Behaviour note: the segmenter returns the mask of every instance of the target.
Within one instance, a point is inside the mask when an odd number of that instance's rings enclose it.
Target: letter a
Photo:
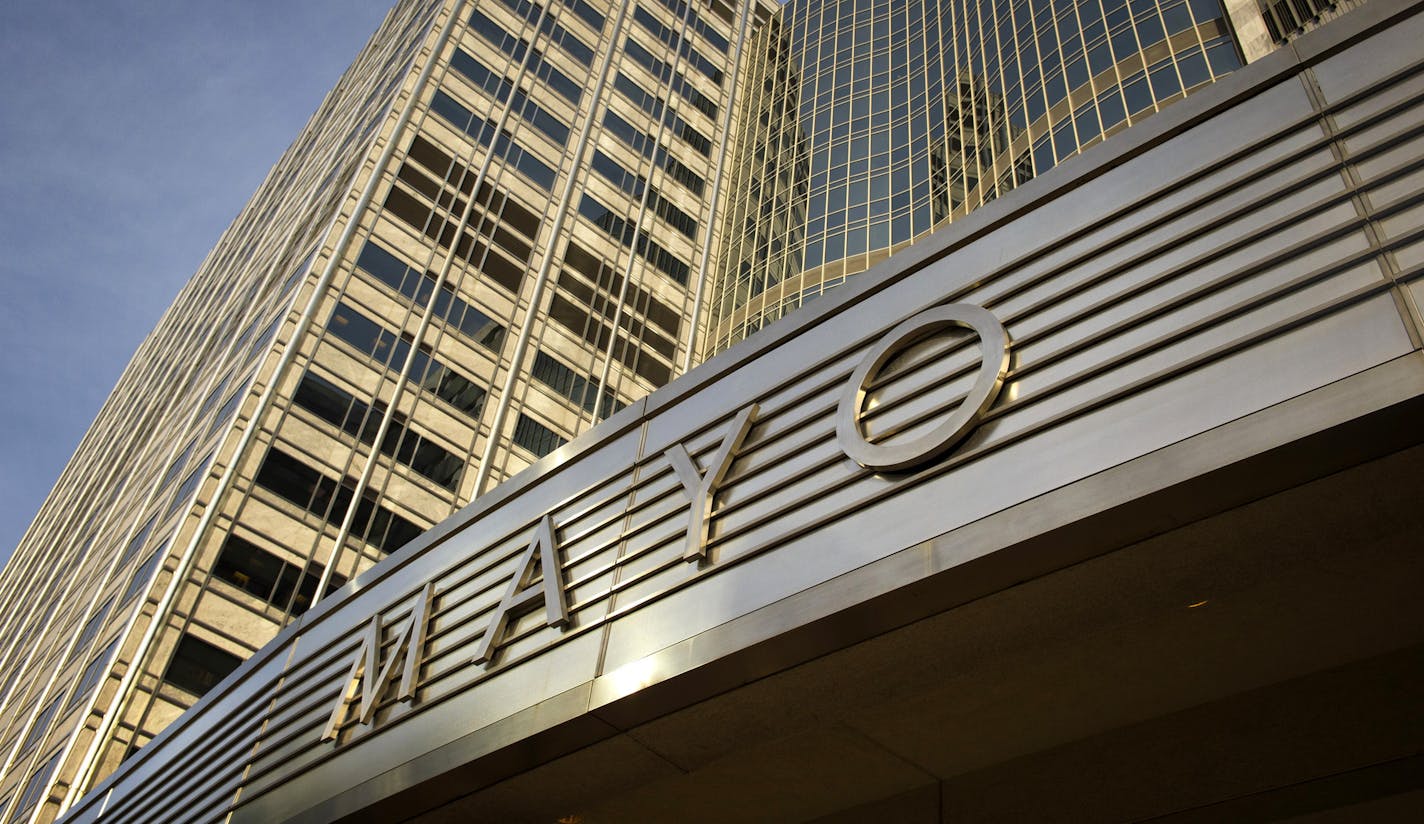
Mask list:
[[[542,598],[546,611],[548,626],[563,626],[568,622],[567,609],[564,599],[564,583],[550,516],[546,514],[536,527],[533,539],[517,566],[509,587],[494,614],[473,660],[477,665],[490,662],[513,614],[525,612],[537,605]],[[542,570],[542,587],[530,586],[537,568]]]
[[[423,656],[430,607],[434,596],[434,583],[427,583],[413,604],[410,616],[400,630],[384,667],[379,666],[381,643],[381,621],[379,615],[373,615],[363,636],[361,647],[344,683],[339,698],[322,735],[321,740],[334,739],[359,686],[361,691],[358,720],[361,724],[369,724],[373,718],[379,696],[394,677],[396,662],[404,660],[397,700],[408,701],[413,697],[418,668]]]
[[[737,414],[719,446],[711,458],[706,472],[700,472],[682,444],[674,444],[665,451],[665,456],[671,464],[691,500],[690,516],[684,560],[691,561],[705,558],[713,499],[728,471],[758,412],[758,404],[750,404]]]

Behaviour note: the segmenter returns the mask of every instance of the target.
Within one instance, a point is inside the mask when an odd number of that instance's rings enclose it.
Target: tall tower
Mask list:
[[[52,820],[287,624],[418,534],[699,361],[935,229],[1233,69],[1244,56],[1218,0],[969,3],[962,0],[796,0],[783,8],[768,0],[401,0],[139,349],[0,578],[0,822]]]
[[[401,0],[137,352],[0,578],[0,821],[50,821],[311,604],[473,499],[687,368],[732,105],[736,60],[754,4],[663,0],[635,5],[593,0]]]
[[[704,346],[717,352],[911,243],[1240,66],[1243,58],[1220,0],[1090,0],[1007,3],[985,0],[862,0],[858,2],[790,0],[773,25],[758,29],[748,46],[746,107],[760,116],[737,135],[734,170]],[[1258,6],[1238,12],[1264,34]]]

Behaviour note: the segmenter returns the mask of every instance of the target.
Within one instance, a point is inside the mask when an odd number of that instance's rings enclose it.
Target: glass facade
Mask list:
[[[737,139],[710,328],[709,350],[718,351],[899,249],[1240,65],[1219,0],[842,0],[794,0],[755,33],[750,44],[742,131]]]

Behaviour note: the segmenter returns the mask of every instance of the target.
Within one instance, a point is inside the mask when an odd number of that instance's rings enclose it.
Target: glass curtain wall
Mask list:
[[[708,353],[718,351],[936,229],[1241,65],[1218,0],[794,0],[752,36],[748,52],[746,96],[741,103],[742,131],[734,148],[729,195],[709,322]]]

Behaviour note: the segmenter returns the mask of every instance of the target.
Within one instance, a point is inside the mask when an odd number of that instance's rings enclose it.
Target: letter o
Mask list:
[[[903,322],[892,330],[865,355],[850,377],[838,404],[836,429],[838,444],[847,456],[866,468],[881,471],[903,470],[941,456],[959,443],[976,425],[998,395],[1008,368],[1010,343],[1007,332],[995,316],[984,308],[968,304],[952,304],[926,310]],[[979,338],[982,360],[974,385],[951,417],[923,436],[901,444],[871,444],[860,429],[861,411],[869,384],[888,360],[908,346],[946,328],[963,328],[975,332]]]

